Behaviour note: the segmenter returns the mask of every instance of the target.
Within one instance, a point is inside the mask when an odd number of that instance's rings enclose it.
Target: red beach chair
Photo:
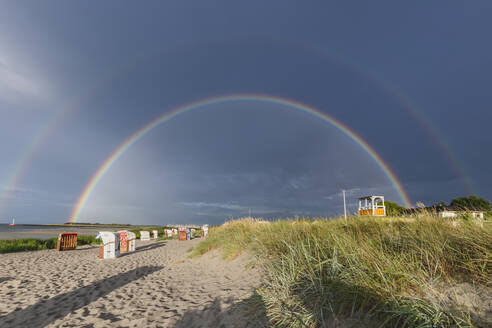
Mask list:
[[[121,253],[128,252],[129,250],[129,243],[128,232],[126,231],[119,231],[117,232],[120,236],[120,251]]]
[[[184,241],[187,240],[187,235],[186,228],[179,228],[179,239],[180,241]]]
[[[75,250],[77,246],[77,238],[78,234],[76,233],[62,233],[58,235],[57,246],[57,250],[60,251],[71,250]]]

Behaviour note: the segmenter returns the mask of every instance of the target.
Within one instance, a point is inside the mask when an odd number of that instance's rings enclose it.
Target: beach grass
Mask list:
[[[232,258],[246,251],[253,253],[265,274],[264,282],[256,291],[270,321],[274,326],[289,327],[351,326],[355,326],[401,327],[485,327],[487,323],[487,302],[471,305],[467,300],[477,298],[478,290],[490,300],[491,291],[492,249],[492,229],[490,224],[471,220],[446,220],[429,217],[407,219],[395,218],[365,218],[347,219],[303,219],[268,222],[249,218],[229,222],[219,227],[211,228],[207,238],[193,249],[192,256],[196,256],[213,249],[221,249],[226,258]]]
[[[4,240],[0,240],[0,253],[6,253],[37,250],[55,249],[57,244],[57,238],[42,239],[26,238],[22,238],[20,239]],[[101,241],[92,236],[77,236],[77,246],[99,244]]]

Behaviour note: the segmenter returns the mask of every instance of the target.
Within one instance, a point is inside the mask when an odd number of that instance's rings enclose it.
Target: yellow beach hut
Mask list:
[[[366,197],[359,198],[359,211],[358,209],[359,216],[386,216],[386,210],[384,202],[384,196],[368,196]]]

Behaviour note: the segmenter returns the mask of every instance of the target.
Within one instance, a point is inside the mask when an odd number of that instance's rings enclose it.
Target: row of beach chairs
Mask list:
[[[135,233],[128,231],[124,231],[112,232],[105,231],[101,232],[100,231],[98,236],[102,239],[103,243],[99,249],[99,258],[103,259],[114,258],[118,257],[122,253],[135,251],[136,237]],[[151,240],[149,231],[140,231],[140,240],[145,241]],[[158,230],[152,230],[153,240],[158,238]]]
[[[106,231],[101,231],[96,238],[101,238],[103,243],[103,244],[99,246],[99,258],[102,259],[114,258],[118,257],[122,253],[127,252],[131,252],[135,251],[136,236],[135,233],[127,231],[112,232]]]
[[[136,234],[130,231],[125,230],[116,232],[104,231],[100,232],[96,238],[101,238],[103,243],[99,248],[99,258],[104,259],[117,257],[122,253],[135,251],[136,247]],[[74,250],[77,246],[77,233],[62,233],[58,236],[57,247],[57,251]],[[190,240],[195,232],[195,229],[185,228],[181,228],[177,229],[164,229],[164,236],[168,238],[179,234],[179,240]],[[149,231],[140,231],[140,240],[147,241],[151,240],[150,233]],[[204,225],[202,228],[202,238],[208,235],[208,225]],[[158,230],[152,230],[152,236],[154,240],[158,238]]]

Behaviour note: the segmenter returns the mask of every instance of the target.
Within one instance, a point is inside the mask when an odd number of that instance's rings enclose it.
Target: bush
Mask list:
[[[36,239],[24,238],[22,239],[4,240],[0,240],[0,253],[5,253],[25,251],[39,250],[48,249],[56,249],[57,243],[57,238],[41,239]],[[96,239],[92,236],[78,236],[77,241],[77,246],[86,245],[98,244],[102,241]]]
[[[195,229],[194,233],[192,234],[192,238],[196,238],[201,237],[202,230],[200,229]]]
[[[102,244],[102,240],[101,239],[97,239],[93,236],[78,236],[77,240],[77,244],[78,246],[87,245]],[[56,243],[55,242],[55,247],[52,248],[54,248],[56,247]]]

